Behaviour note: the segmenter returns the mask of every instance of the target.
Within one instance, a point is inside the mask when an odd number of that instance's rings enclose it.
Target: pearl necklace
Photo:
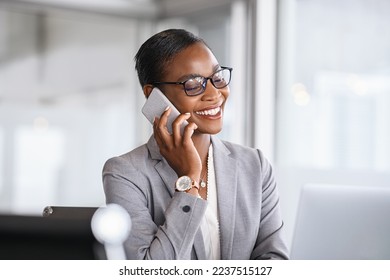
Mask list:
[[[207,187],[208,183],[209,165],[210,158],[210,154],[208,153],[206,164],[206,171],[205,173],[200,180],[200,187],[203,188]],[[203,179],[205,175],[207,175],[207,179],[205,180]]]

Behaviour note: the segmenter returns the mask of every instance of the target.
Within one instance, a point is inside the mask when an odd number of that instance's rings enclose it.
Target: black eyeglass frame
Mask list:
[[[165,84],[182,85],[185,92],[187,96],[196,96],[202,94],[205,90],[207,85],[207,81],[210,80],[211,83],[215,88],[220,89],[224,88],[229,85],[231,81],[233,67],[229,67],[221,66],[220,68],[208,77],[199,76],[195,77],[192,77],[184,81],[180,82],[153,82],[152,85],[160,85]],[[203,90],[196,94],[188,94],[185,85],[189,80],[192,80],[196,78],[202,78],[203,80],[201,84]],[[224,70],[229,70],[230,73],[229,80],[225,85],[221,87],[217,87],[214,83],[213,79],[212,79],[216,73],[223,71]]]

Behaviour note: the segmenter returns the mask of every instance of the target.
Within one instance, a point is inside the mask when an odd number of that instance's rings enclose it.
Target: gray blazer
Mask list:
[[[175,182],[178,176],[161,155],[155,141],[152,136],[147,143],[126,154],[108,160],[103,169],[103,184],[107,203],[116,203],[124,207],[130,214],[132,221],[131,235],[125,243],[126,254],[129,259],[205,259],[205,251],[200,224],[206,209],[207,201],[185,193],[175,192]],[[288,252],[282,234],[283,224],[280,214],[278,193],[270,165],[259,150],[246,147],[219,140],[216,136],[212,136],[213,151],[216,181],[220,231],[221,259],[288,259]]]

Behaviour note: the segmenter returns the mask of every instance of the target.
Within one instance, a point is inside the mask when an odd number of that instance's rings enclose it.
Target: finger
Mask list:
[[[182,140],[184,145],[193,145],[193,143],[192,138],[191,138],[195,131],[198,127],[195,123],[190,123],[185,127]]]
[[[169,107],[168,106],[162,114],[157,125],[157,129],[164,140],[167,140],[172,137],[171,136],[167,127],[168,119],[169,116],[171,112],[171,108]]]
[[[171,112],[171,108],[167,107],[159,119],[157,118],[158,122],[157,120],[155,127],[156,134],[158,137],[158,142],[160,149],[162,153],[162,149],[166,151],[167,151],[171,150],[174,144],[172,138],[173,138],[168,129],[167,126],[168,119]]]
[[[165,145],[162,140],[162,138],[160,132],[158,128],[158,124],[160,120],[159,119],[158,117],[155,117],[153,124],[153,127],[154,137],[159,147],[163,147],[163,144],[165,147]]]
[[[183,135],[181,135],[181,127],[183,123],[191,117],[191,114],[189,113],[179,115],[173,122],[172,125],[172,129],[174,140],[175,145],[178,145],[182,143],[182,139]]]

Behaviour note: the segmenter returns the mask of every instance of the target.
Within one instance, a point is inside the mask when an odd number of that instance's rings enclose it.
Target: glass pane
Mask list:
[[[282,19],[284,28],[282,35],[280,49],[278,105],[278,139],[277,160],[279,165],[321,168],[363,169],[381,171],[390,169],[390,86],[390,33],[384,31],[390,29],[390,2],[385,0],[367,1],[363,0],[353,1],[310,1],[296,0],[294,5],[289,7],[288,17]]]
[[[390,29],[390,0],[356,0],[352,1],[322,0],[311,1],[301,0],[281,0],[279,13],[277,93],[276,134],[276,172],[281,194],[281,201],[288,240],[292,240],[301,187],[308,183],[345,185],[387,186],[390,178],[390,92],[390,33],[386,31]]]

